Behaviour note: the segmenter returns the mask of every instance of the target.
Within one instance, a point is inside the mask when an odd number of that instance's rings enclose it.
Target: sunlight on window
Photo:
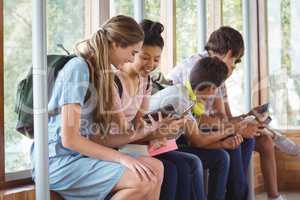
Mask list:
[[[239,64],[238,64],[235,70],[231,76],[226,82],[229,102],[231,110],[231,111],[234,116],[242,114],[246,112],[245,108],[244,89],[244,66],[243,62]],[[223,25],[228,26],[232,26],[230,27],[234,28],[240,32],[243,33],[243,28],[242,24],[243,24],[242,1],[243,0],[224,0],[223,3]]]
[[[273,118],[272,125],[278,128],[289,129],[300,128],[300,70],[299,66],[300,60],[300,51],[299,47],[300,39],[300,2],[297,0],[268,0],[267,8],[268,18],[268,49],[269,71],[269,100],[271,104],[271,115]]]
[[[31,35],[32,23],[31,12],[27,12],[31,10],[32,4],[30,0],[5,0],[4,3],[4,85],[4,106],[5,140],[5,172],[13,172],[32,168],[29,156],[29,151],[32,141],[15,131],[17,117],[14,111],[14,104],[17,84],[27,73],[32,62],[32,33]],[[49,53],[57,53],[66,54],[56,46],[61,42],[67,49],[71,51],[75,42],[84,37],[84,1],[80,0],[64,1],[56,0],[48,1],[47,8],[47,32],[48,39],[47,44]]]

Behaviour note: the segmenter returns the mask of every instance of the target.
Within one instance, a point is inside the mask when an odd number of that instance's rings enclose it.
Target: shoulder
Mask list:
[[[72,81],[72,80],[81,81],[89,81],[89,70],[88,65],[84,59],[79,57],[75,57],[73,58],[67,62],[60,72],[58,78],[63,78],[61,79]]]
[[[75,57],[73,58],[67,62],[65,66],[64,66],[62,70],[63,70],[63,72],[67,73],[78,72],[84,74],[89,74],[88,64],[87,63],[83,58],[79,57]]]

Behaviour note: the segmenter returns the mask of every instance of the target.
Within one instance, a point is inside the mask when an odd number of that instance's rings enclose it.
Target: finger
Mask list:
[[[140,168],[143,172],[145,177],[150,181],[151,181],[151,177],[155,176],[155,172],[154,174],[153,171],[148,168],[150,167],[147,167],[145,163],[143,163],[139,162],[139,166]]]
[[[234,140],[235,147],[236,147],[241,144],[241,140],[237,135]]]
[[[156,121],[155,121],[151,115],[148,115],[148,117],[151,123],[151,126],[153,123],[154,125]]]
[[[150,165],[146,162],[141,161],[141,162],[144,168],[145,166],[146,168],[150,173],[149,172],[150,177],[157,176],[157,174],[152,166]]]
[[[158,122],[161,122],[162,120],[162,113],[160,112],[158,112]]]
[[[148,176],[143,168],[142,168],[140,163],[138,161],[135,166],[135,167],[140,174],[142,179],[142,180],[146,180],[150,181],[151,180],[149,176],[148,178]]]
[[[137,168],[133,166],[133,167],[129,169],[133,172],[134,172],[135,175],[142,181],[143,181],[143,176],[142,175]]]

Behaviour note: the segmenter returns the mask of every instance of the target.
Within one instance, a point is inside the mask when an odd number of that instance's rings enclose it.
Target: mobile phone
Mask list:
[[[271,124],[269,123],[273,120],[272,119],[269,115],[267,118],[263,123],[269,125],[267,124]]]
[[[262,114],[266,112],[268,112],[269,107],[269,103],[265,103],[267,104],[264,104],[260,106],[256,109],[254,110],[260,114]]]
[[[159,117],[159,114],[158,113],[160,112],[162,116],[162,118],[164,118],[170,115],[175,114],[175,109],[173,105],[171,104],[169,104],[161,108],[155,110],[148,113],[143,116],[144,121],[148,122],[146,123],[151,123],[151,121],[149,117],[150,114],[152,118],[156,121],[158,121]]]
[[[179,115],[182,117],[188,114],[192,109],[195,104],[196,103],[194,103],[190,105]]]

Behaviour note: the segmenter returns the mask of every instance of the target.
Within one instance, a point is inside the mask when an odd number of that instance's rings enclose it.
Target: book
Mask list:
[[[161,154],[178,149],[178,147],[175,139],[169,139],[171,140],[167,140],[166,145],[159,148],[155,148],[150,146],[150,145],[132,144],[127,144],[120,148],[119,149],[120,152],[128,154],[133,153],[137,153],[138,155],[149,156],[155,156]]]

